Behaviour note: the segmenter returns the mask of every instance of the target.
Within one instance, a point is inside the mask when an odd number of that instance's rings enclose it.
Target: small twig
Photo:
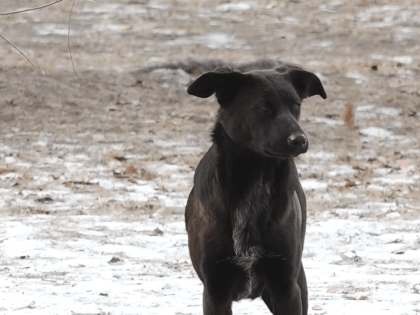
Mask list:
[[[44,8],[55,4],[64,0],[56,0],[56,1],[40,6],[32,8],[25,9],[16,11],[6,12],[4,13],[0,12],[0,15],[8,15],[22,13],[36,10]]]
[[[73,0],[73,3],[70,12],[68,24],[68,48],[70,56],[73,69],[73,70],[75,74],[78,79],[79,81],[80,79],[77,73],[75,68],[71,51],[70,44],[70,37],[71,23],[71,19],[72,13],[75,3],[76,0]]]
[[[42,71],[43,70],[37,68],[31,61],[23,52],[10,42],[4,37],[0,34],[0,37],[16,50],[31,64],[33,68],[39,71],[44,74],[46,73]]]
[[[0,62],[0,67],[7,72],[10,71],[1,63]]]

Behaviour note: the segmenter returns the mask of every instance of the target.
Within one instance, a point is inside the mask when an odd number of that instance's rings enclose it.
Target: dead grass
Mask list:
[[[345,186],[345,188],[355,187],[356,185],[355,181],[351,180],[347,180]]]
[[[98,215],[103,215],[122,216],[128,218],[126,219],[138,220],[142,217],[147,216],[145,217],[151,218],[158,213],[162,217],[170,216],[174,213],[162,205],[157,203],[151,202],[138,202],[128,201],[121,203],[110,201],[108,202],[104,202],[95,209],[89,211],[89,214]]]
[[[116,160],[120,162],[122,162],[126,160],[125,155],[123,151],[115,150],[114,150],[107,152],[105,155],[105,161],[108,163],[112,161],[112,160]]]
[[[6,174],[8,173],[15,172],[15,169],[4,168],[0,168],[0,175]]]
[[[40,207],[32,208],[33,207],[25,208],[21,208],[11,207],[10,209],[3,211],[0,212],[0,216],[18,216],[39,215],[49,215],[54,214],[49,211],[44,209],[43,209],[41,205]],[[66,212],[66,215],[68,215],[68,212]]]
[[[355,128],[354,127],[355,120],[354,111],[354,106],[353,102],[347,102],[345,110],[344,119],[345,124],[351,129]]]
[[[365,8],[369,8],[370,6],[370,1],[368,0],[361,0],[361,5]]]
[[[129,165],[126,169],[126,171],[125,171],[128,176],[131,176],[139,174],[139,173],[138,169],[133,166],[134,165]]]

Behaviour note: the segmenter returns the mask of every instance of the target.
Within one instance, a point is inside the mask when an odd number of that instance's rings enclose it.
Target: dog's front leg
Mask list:
[[[231,308],[233,300],[237,300],[240,296],[246,292],[247,284],[248,280],[244,271],[228,259],[224,259],[226,260],[214,262],[214,260],[202,264],[202,273],[204,277],[203,281],[204,287],[203,301],[204,315],[231,315],[232,313]]]
[[[269,293],[271,297],[272,307],[272,311],[274,315],[303,315],[303,311],[301,297],[301,292],[300,288],[297,283],[296,283],[288,287],[276,288]]]
[[[225,297],[221,297],[221,296],[217,294],[217,295],[210,293],[205,287],[203,295],[203,307],[204,315],[232,315],[231,306],[232,302],[229,298]]]
[[[259,275],[264,284],[264,288],[262,294],[262,298],[272,313],[276,315],[306,315],[307,309],[307,303],[303,304],[303,298],[306,298],[306,280],[304,284],[304,274],[302,273],[300,278],[298,273],[303,271],[302,267],[296,271],[295,264],[289,264],[284,261],[279,261],[274,258],[263,260],[258,267]],[[301,284],[304,286],[302,291],[299,285]]]
[[[302,264],[301,263],[300,271],[297,282],[298,282],[299,288],[300,286],[302,305],[303,310],[302,314],[304,315],[307,315],[308,311],[308,292],[306,278],[305,272]]]
[[[301,291],[299,286],[296,284],[289,288],[267,288],[263,290],[262,297],[263,301],[265,302],[271,312],[275,315],[306,315],[308,311],[303,309],[301,297]]]

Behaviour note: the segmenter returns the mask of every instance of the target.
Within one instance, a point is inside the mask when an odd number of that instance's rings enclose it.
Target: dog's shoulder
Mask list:
[[[220,199],[216,197],[219,192],[217,175],[216,166],[216,148],[214,144],[206,153],[199,163],[195,172],[194,177],[194,195],[207,210],[210,210],[215,207],[214,202],[220,202]]]
[[[214,144],[213,144],[200,161],[195,172],[194,177],[194,186],[199,190],[206,186],[209,181],[215,176],[216,162],[216,148]]]

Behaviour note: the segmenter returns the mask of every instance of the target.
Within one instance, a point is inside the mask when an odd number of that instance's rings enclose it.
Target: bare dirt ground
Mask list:
[[[186,87],[200,72],[200,67],[177,69],[162,68],[146,73],[137,71],[146,67],[181,62],[188,66],[187,58],[201,61],[219,59],[229,63],[243,63],[265,58],[297,63],[318,74],[328,95],[327,101],[315,97],[304,101],[301,123],[310,140],[310,151],[296,160],[308,199],[309,223],[304,264],[308,266],[311,314],[341,314],[377,310],[384,314],[419,314],[420,203],[420,4],[416,1],[244,1],[87,1],[77,0],[72,15],[70,44],[78,79],[72,68],[67,41],[69,15],[72,1],[66,0],[45,9],[14,15],[0,15],[0,33],[26,54],[39,70],[34,70],[24,58],[3,41],[0,45],[0,208],[3,223],[0,227],[0,274],[2,278],[0,312],[10,314],[200,314],[201,288],[189,262],[183,225],[183,209],[196,165],[209,146],[209,135],[217,110],[214,99],[201,100],[186,95]],[[40,5],[46,2],[1,0],[0,13]],[[239,314],[261,314],[266,311],[260,300],[236,306]]]

